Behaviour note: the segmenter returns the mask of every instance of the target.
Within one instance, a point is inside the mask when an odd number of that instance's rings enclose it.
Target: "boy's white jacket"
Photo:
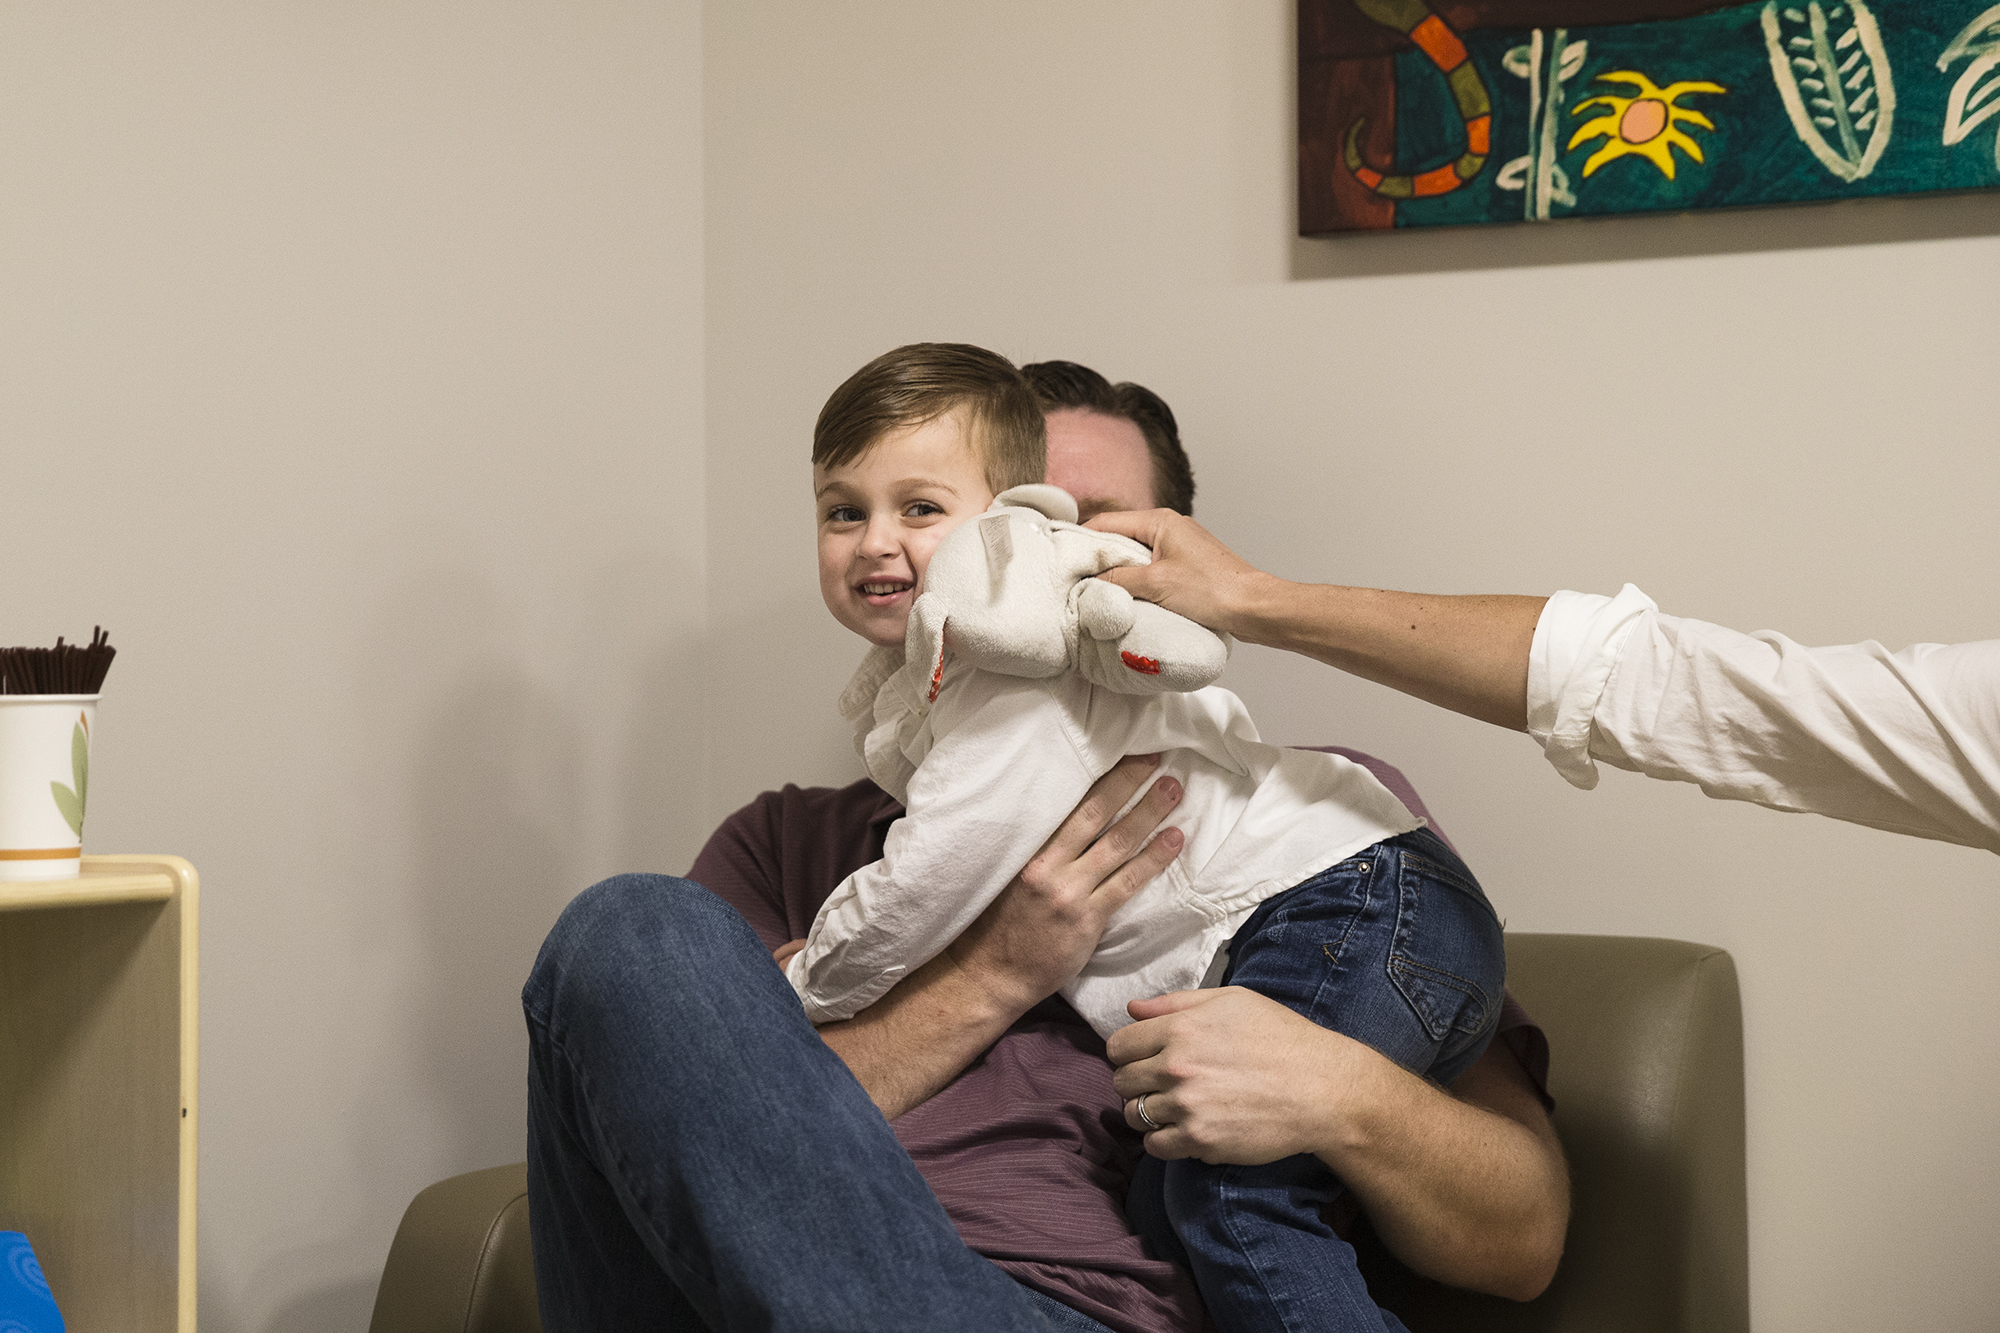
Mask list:
[[[1365,768],[1337,756],[1264,745],[1240,700],[1222,688],[1160,693],[1161,679],[1214,678],[1228,646],[1209,632],[1142,602],[1124,631],[1097,638],[1092,625],[1117,627],[1125,612],[1113,599],[1107,616],[1080,587],[1102,569],[1149,559],[1139,544],[1086,546],[1071,501],[1054,487],[1006,492],[991,513],[954,531],[934,552],[901,649],[873,648],[841,699],[871,776],[907,807],[888,833],[883,859],[850,875],[826,901],[787,973],[814,1023],[846,1018],[868,1007],[970,926],[1067,817],[1093,782],[1127,754],[1162,753],[1160,774],[1178,777],[1186,793],[1168,822],[1187,838],[1181,855],[1114,915],[1093,957],[1061,994],[1102,1034],[1127,1024],[1127,1001],[1205,984],[1223,946],[1257,904],[1363,848],[1423,824]],[[1158,671],[1134,670],[1122,653],[1159,663]],[[978,527],[998,514],[1009,519],[1006,530]]]

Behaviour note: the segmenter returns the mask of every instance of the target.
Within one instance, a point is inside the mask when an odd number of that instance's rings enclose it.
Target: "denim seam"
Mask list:
[[[1397,870],[1397,915],[1387,968],[1392,983],[1419,1015],[1427,1030],[1433,1030],[1435,1021],[1426,1007],[1401,984],[1406,975],[1414,980],[1432,979],[1459,991],[1479,1006],[1479,1021],[1476,1027],[1464,1028],[1457,1021],[1442,1022],[1443,1032],[1433,1039],[1443,1043],[1446,1034],[1456,1031],[1476,1033],[1485,1027],[1493,1001],[1476,981],[1440,967],[1418,961],[1405,948],[1405,935],[1415,930],[1415,918],[1422,902],[1421,886],[1407,886],[1407,878],[1413,870],[1420,879],[1428,869],[1446,886],[1479,903],[1497,924],[1498,916],[1475,881],[1469,881],[1433,859],[1405,849]],[[1414,890],[1416,903],[1406,909],[1405,886]]]
[[[1456,984],[1449,986],[1479,1004],[1479,1022],[1471,1028],[1462,1027],[1456,1022],[1446,1023],[1446,1031],[1476,1032],[1485,1026],[1487,1014],[1491,1006],[1491,1000],[1476,982],[1445,970],[1409,960],[1391,957],[1390,970],[1392,974],[1420,974],[1421,977]]]
[[[1260,1289],[1267,1305],[1273,1308],[1283,1326],[1279,1333],[1290,1333],[1292,1326],[1284,1311],[1269,1300],[1269,1294],[1275,1286],[1254,1248],[1245,1244],[1235,1225],[1239,1212],[1233,1205],[1220,1209],[1220,1219],[1234,1247],[1254,1268]],[[1223,1168],[1221,1197],[1229,1201],[1237,1185],[1239,1168],[1232,1165]]]
[[[529,1018],[542,1028],[547,1046],[568,1068],[578,1087],[583,1114],[589,1118],[591,1129],[598,1143],[606,1145],[618,1174],[612,1190],[618,1194],[620,1184],[629,1193],[644,1222],[645,1230],[661,1251],[673,1255],[677,1263],[692,1274],[696,1271],[652,1225],[652,1212],[634,1184],[628,1163],[596,1119],[590,1083],[581,1066],[568,1055],[565,1044],[553,1033],[548,1024]],[[596,1160],[588,1145],[578,1141],[587,1160]],[[712,1295],[719,1297],[719,1291],[712,1280],[706,1283]],[[575,1138],[572,1128],[564,1123],[562,1130]],[[638,1231],[640,1223],[632,1221],[629,1211],[627,1219]]]
[[[1438,880],[1480,903],[1498,921],[1498,913],[1477,881],[1468,875],[1460,874],[1449,867],[1421,853],[1405,850],[1403,854],[1404,867],[1408,868],[1411,862],[1419,862],[1418,873],[1429,873]]]

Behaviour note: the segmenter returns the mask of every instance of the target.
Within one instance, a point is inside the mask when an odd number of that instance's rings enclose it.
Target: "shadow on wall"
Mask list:
[[[359,1333],[367,1328],[372,1315],[377,1282],[371,1277],[320,1288],[286,1301],[267,1321],[266,1328],[293,1333]]]
[[[389,1024],[376,1061],[360,1074],[343,1150],[361,1174],[351,1228],[273,1272],[347,1272],[356,1276],[291,1300],[259,1326],[270,1333],[337,1333],[366,1327],[394,1226],[417,1189],[454,1173],[523,1159],[527,1049],[519,996],[538,949],[565,904],[593,881],[623,869],[684,873],[701,836],[698,693],[699,629],[661,591],[676,574],[659,559],[625,552],[556,596],[530,600],[472,570],[412,573],[384,597],[361,643],[356,697],[368,734],[357,737],[353,768],[381,846],[357,845],[352,856],[384,880],[372,903],[382,963],[370,972],[388,988],[374,1021]]]
[[[1891,197],[1758,209],[1564,219],[1555,222],[1426,229],[1292,239],[1290,278],[1299,281],[1753,253],[2000,235],[2000,189],[1959,195]]]
[[[419,1085],[428,1089],[433,1119],[427,1130],[447,1145],[447,1158],[476,1166],[520,1159],[524,1131],[526,1044],[518,996],[542,939],[588,864],[588,801],[575,696],[560,695],[511,664],[494,660],[456,673],[420,734],[412,769],[414,836],[410,923],[416,933],[413,970],[406,978],[408,1049]]]
[[[357,1019],[373,1029],[366,1059],[349,1073],[348,1108],[321,1151],[347,1164],[353,1178],[318,1209],[334,1225],[311,1244],[258,1265],[277,1308],[250,1304],[241,1323],[269,1333],[347,1333],[367,1327],[386,1250],[403,1209],[418,1188],[456,1172],[521,1159],[524,1149],[526,1045],[518,994],[542,940],[566,900],[583,887],[609,818],[591,818],[613,782],[608,772],[593,782],[586,756],[616,752],[589,728],[602,718],[603,680],[563,680],[562,653],[548,642],[580,638],[565,624],[538,637],[523,626],[529,608],[486,576],[466,570],[429,570],[407,576],[383,597],[357,646],[350,777],[360,813],[346,859],[366,892],[356,906],[362,980],[379,989],[356,1006]],[[564,605],[555,614],[588,619],[588,609]]]
[[[705,783],[703,727],[708,681],[701,668],[704,637],[691,626],[669,618],[664,633],[615,647],[616,673],[630,678],[631,709],[608,721],[615,731],[602,750],[607,761],[615,764],[619,780],[607,799],[611,819],[603,873],[647,872],[684,875],[711,831],[703,800]],[[628,606],[655,603],[686,578],[684,573],[668,567],[626,565],[618,582],[630,585]],[[564,902],[589,885],[578,883],[567,886]],[[609,590],[617,586],[608,575],[604,581]]]
[[[748,603],[711,608],[707,643],[728,646],[728,672],[713,675],[706,704],[710,751],[706,763],[710,804],[702,835],[761,792],[787,784],[843,786],[865,775],[848,724],[838,713],[839,697],[866,653],[868,645],[832,620],[816,593],[778,584],[754,591]]]

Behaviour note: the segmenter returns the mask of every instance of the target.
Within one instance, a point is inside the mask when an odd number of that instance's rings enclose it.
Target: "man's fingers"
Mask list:
[[[1085,862],[1096,883],[1104,884],[1119,866],[1147,853],[1146,841],[1183,797],[1184,791],[1178,780],[1169,775],[1152,784],[1143,797],[1115,825],[1102,831],[1088,851],[1077,858]],[[1177,845],[1168,850],[1167,861],[1180,850]],[[1157,873],[1167,862],[1162,860],[1151,873]]]
[[[1144,1138],[1144,1146],[1147,1153],[1163,1160],[1175,1160],[1196,1156],[1195,1147],[1190,1138],[1176,1126],[1170,1126],[1165,1130],[1147,1133]]]
[[[1161,578],[1154,565],[1112,567],[1094,576],[1124,589],[1137,599],[1144,601],[1156,601],[1161,592]]]
[[[1164,829],[1130,855],[1124,849],[1132,845],[1129,838],[1122,835],[1114,838],[1129,820],[1145,810],[1147,829],[1166,813],[1153,814],[1143,801],[1113,832],[1102,839],[1089,855],[1109,862],[1116,867],[1103,875],[1091,897],[1106,919],[1160,873],[1178,856],[1184,845],[1184,834],[1178,829]],[[1178,801],[1177,791],[1171,800]]]
[[[1125,757],[1091,787],[1082,801],[1062,823],[1045,848],[1045,852],[1060,865],[1079,859],[1105,832],[1113,817],[1158,767],[1159,755],[1139,755]]]
[[[1146,1020],[1196,1007],[1216,999],[1224,991],[1212,989],[1171,992],[1153,997],[1134,1000],[1127,1005],[1128,1013],[1136,1020]]]
[[[1136,540],[1149,547],[1155,546],[1155,536],[1162,524],[1175,514],[1173,510],[1155,509],[1147,511],[1106,511],[1092,518],[1085,526],[1094,530],[1110,532]]]
[[[1133,1100],[1143,1093],[1159,1092],[1166,1089],[1171,1081],[1166,1074],[1164,1064],[1158,1057],[1160,1047],[1156,1044],[1142,1055],[1131,1056],[1113,1071],[1113,1089],[1124,1099]],[[1121,1036],[1132,1029],[1126,1028],[1114,1036]]]
[[[1145,1117],[1140,1115],[1139,1096],[1128,1096],[1124,1104],[1124,1116],[1129,1126],[1144,1133],[1153,1133],[1170,1126],[1178,1119],[1179,1111],[1170,1094],[1150,1091],[1142,1094],[1145,1102]],[[1150,1117],[1152,1124],[1147,1124],[1146,1117]]]

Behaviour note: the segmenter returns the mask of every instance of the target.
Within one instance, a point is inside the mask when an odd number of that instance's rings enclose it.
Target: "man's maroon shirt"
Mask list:
[[[1061,998],[1051,997],[1023,1016],[943,1090],[891,1124],[967,1244],[1019,1280],[1122,1333],[1187,1333],[1210,1327],[1191,1277],[1183,1268],[1149,1257],[1124,1218],[1124,1197],[1144,1147],[1125,1122],[1102,1040]],[[846,788],[786,788],[764,794],[725,821],[703,849],[689,875],[737,909],[769,948],[806,936],[823,900],[852,872],[880,858],[888,826],[904,813],[898,802],[865,779]],[[1539,1088],[1546,1088],[1547,1040],[1509,996],[1500,1029]],[[1415,814],[1428,817],[1424,805],[1398,769],[1358,752],[1334,749],[1373,771]]]

